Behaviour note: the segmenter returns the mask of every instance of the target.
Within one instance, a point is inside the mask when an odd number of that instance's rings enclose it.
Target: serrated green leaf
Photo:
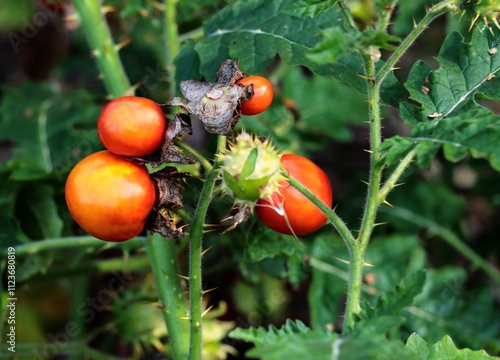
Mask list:
[[[386,155],[385,161],[389,164],[394,164],[403,156],[416,146],[417,152],[417,163],[420,168],[428,168],[437,151],[442,147],[445,158],[452,162],[461,161],[468,153],[475,158],[485,158],[495,170],[500,171],[500,149],[497,145],[500,138],[500,117],[471,101],[462,108],[462,112],[458,112],[453,116],[435,122],[417,123],[410,138],[395,137],[385,140],[382,147]]]
[[[320,13],[320,12],[325,11],[335,6],[338,0],[297,0],[286,5],[283,9],[283,13],[298,17],[307,17],[305,16],[313,17]]]
[[[428,341],[437,341],[447,334],[451,336],[461,346],[466,346],[478,349],[483,348],[491,349],[496,354],[500,349],[500,323],[491,320],[500,317],[500,311],[495,308],[494,301],[490,289],[486,287],[469,291],[464,284],[468,276],[462,268],[445,267],[438,269],[432,269],[428,271],[427,281],[422,292],[416,297],[415,306],[416,311],[410,311],[405,314],[407,321],[406,327],[410,331],[417,333]]]
[[[429,344],[417,334],[412,334],[409,338],[405,346],[410,349],[413,353],[417,355],[419,359],[434,360],[450,359],[459,360],[473,360],[494,359],[497,357],[491,357],[483,350],[479,351],[475,351],[468,349],[457,349],[452,339],[447,335],[442,338],[442,340],[434,344]]]
[[[321,32],[322,41],[305,56],[320,64],[332,64],[336,62],[338,58],[347,52],[356,49],[361,51],[371,47],[380,48],[390,50],[396,50],[395,43],[399,43],[401,39],[397,37],[372,28],[368,28],[362,32],[354,33],[349,33],[338,27],[327,29]]]
[[[305,58],[305,54],[317,44],[319,40],[318,33],[324,29],[341,25],[342,16],[335,7],[323,11],[313,17],[300,18],[284,13],[283,8],[290,3],[284,0],[269,1],[265,0],[252,0],[250,1],[241,1],[226,7],[204,25],[205,38],[196,44],[195,49],[201,60],[201,73],[207,80],[212,80],[221,62],[229,57],[235,59],[239,59],[240,68],[250,74],[261,73],[277,54],[286,62],[291,65],[305,65],[314,71],[321,72],[322,67]]]
[[[400,283],[391,291],[385,293],[377,298],[376,301],[371,304],[367,302],[363,303],[361,315],[361,319],[368,320],[373,319],[377,317],[384,316],[399,315],[403,309],[412,305],[413,305],[415,297],[422,291],[426,277],[426,273],[421,270],[402,279]]]
[[[332,345],[339,335],[325,331],[312,331],[299,320],[293,321],[288,319],[283,327],[279,328],[271,325],[268,330],[261,327],[246,329],[238,328],[229,333],[229,337],[254,343],[255,348],[247,352],[247,356],[255,356],[265,360],[299,359],[330,360],[335,349]]]
[[[420,61],[413,66],[405,86],[410,93],[410,98],[420,104],[419,106],[406,102],[401,105],[401,116],[409,124],[413,126],[420,122],[434,122],[454,116],[479,93],[491,99],[500,99],[500,78],[494,75],[500,71],[500,55],[490,53],[492,48],[496,48],[499,42],[500,30],[496,29],[491,32],[487,31],[480,32],[478,28],[472,32],[472,37],[470,43],[465,43],[461,35],[457,32],[452,32],[445,40],[437,58],[440,66],[437,70],[430,70],[429,66]]]
[[[246,240],[245,253],[245,257],[247,261],[251,261],[253,262],[260,261],[266,258],[273,258],[276,256],[283,254],[289,256],[293,255],[296,252],[301,250],[299,242],[292,236],[288,236],[277,233],[263,226],[259,226],[254,233],[250,234],[249,235]]]
[[[21,87],[17,88],[10,87],[5,90],[5,94],[0,105],[0,111],[2,118],[0,125],[0,138],[11,141],[14,145],[13,155],[6,164],[7,169],[10,173],[10,178],[14,180],[28,180],[46,177],[50,175],[60,176],[67,171],[84,156],[102,147],[98,139],[95,126],[99,112],[88,93],[81,91],[63,93],[54,93],[47,84],[24,83]]]

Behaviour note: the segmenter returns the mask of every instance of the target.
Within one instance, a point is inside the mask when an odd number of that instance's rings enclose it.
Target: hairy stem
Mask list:
[[[300,192],[322,211],[341,236],[350,252],[355,245],[355,240],[352,234],[346,224],[342,220],[336,213],[336,212],[329,207],[325,204],[313,194],[305,187],[288,173],[284,173],[284,175],[290,184]]]
[[[380,85],[388,74],[392,71],[395,65],[412,44],[429,25],[437,17],[445,13],[456,0],[446,0],[433,6],[429,9],[424,17],[412,30],[380,69],[376,78],[376,82]]]
[[[89,44],[93,54],[96,58],[103,79],[109,94],[114,98],[125,95],[131,91],[131,87],[118,54],[117,49],[118,49],[113,40],[102,9],[100,0],[74,0],[73,3],[86,33]]]
[[[377,24],[377,28],[381,31],[387,31],[388,26],[389,26],[392,15],[399,0],[392,0],[392,2],[390,3],[385,5],[384,10],[379,19]]]
[[[398,182],[402,175],[409,165],[413,160],[416,154],[416,148],[414,148],[403,158],[383,185],[380,189],[378,196],[379,199],[378,202],[379,205],[386,201],[387,195],[396,187]]]
[[[146,243],[146,249],[151,262],[151,266],[153,273],[158,296],[163,307],[162,311],[169,336],[169,342],[171,346],[174,359],[186,359],[189,345],[187,336],[189,327],[188,321],[181,319],[187,319],[186,304],[180,277],[178,275],[179,270],[176,258],[175,244],[174,240],[163,239],[160,235],[156,234],[149,237]]]
[[[190,335],[189,360],[200,360],[202,351],[202,320],[203,306],[202,301],[203,297],[202,278],[202,261],[203,249],[202,240],[203,236],[204,222],[209,205],[212,199],[214,186],[219,174],[218,168],[214,167],[207,174],[191,226],[189,255],[190,255],[189,281],[190,299]],[[226,147],[226,136],[219,136],[218,141],[218,153],[222,152]]]
[[[347,303],[343,326],[343,330],[345,331],[354,326],[354,315],[360,313],[360,301],[362,281],[362,273],[366,249],[374,227],[377,210],[379,205],[378,198],[383,167],[381,163],[381,153],[380,151],[381,141],[380,93],[379,86],[374,82],[370,80],[374,78],[375,72],[375,66],[374,61],[369,54],[363,54],[367,73],[367,77],[370,131],[370,171],[368,185],[368,192],[361,224],[356,244],[351,254],[350,263],[349,283]]]

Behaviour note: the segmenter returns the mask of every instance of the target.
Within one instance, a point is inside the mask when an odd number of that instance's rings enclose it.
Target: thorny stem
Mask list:
[[[121,61],[117,53],[118,48],[114,43],[99,0],[75,0],[73,2],[84,29],[93,54],[95,56],[105,84],[109,94],[113,98],[122,96],[130,92],[132,88],[126,75]]]
[[[202,242],[204,222],[209,205],[212,199],[214,186],[216,181],[219,176],[219,171],[216,166],[208,171],[191,226],[189,255],[190,255],[189,281],[190,299],[190,335],[189,360],[200,360],[202,351],[202,316],[203,308],[202,301],[203,297],[202,280],[202,261],[203,247]],[[218,153],[223,152],[226,148],[226,136],[219,136],[218,141]]]
[[[380,31],[386,31],[390,23],[390,20],[396,6],[399,1],[400,0],[394,0],[390,3],[385,5],[384,11],[378,22],[377,27]]]
[[[342,220],[336,213],[336,212],[326,205],[305,187],[288,173],[284,173],[284,175],[290,184],[300,192],[322,211],[327,217],[330,223],[334,226],[337,231],[341,236],[350,252],[355,245],[355,241],[354,237],[347,226]]]
[[[446,0],[431,7],[427,12],[423,19],[416,25],[380,69],[376,77],[376,82],[379,86],[383,82],[385,78],[393,69],[395,65],[412,44],[429,25],[434,19],[443,14],[457,1],[455,0]]]
[[[362,282],[362,271],[364,264],[364,258],[367,246],[371,236],[375,224],[375,220],[378,207],[378,195],[380,186],[383,167],[381,163],[381,155],[380,151],[381,139],[380,95],[379,88],[375,82],[369,80],[374,78],[375,72],[375,66],[374,61],[369,54],[363,54],[367,73],[367,77],[370,130],[371,151],[370,154],[370,172],[368,184],[368,192],[363,216],[356,244],[351,253],[350,263],[349,284],[348,294],[343,329],[345,331],[354,326],[354,315],[361,311],[360,305],[360,301]]]
[[[179,318],[186,307],[185,301],[180,288],[180,279],[176,276],[177,270],[177,264],[174,243],[156,236],[149,236],[145,243],[148,254],[151,260],[151,265],[160,299],[167,310],[163,312],[174,359],[186,359],[187,343],[186,337],[187,327]],[[105,83],[111,96],[116,97],[123,96],[132,90],[118,55],[117,48],[113,43],[112,39],[98,0],[74,0],[76,9],[88,36],[90,47],[94,52]]]
[[[189,345],[187,336],[189,327],[189,323],[183,319],[187,318],[187,310],[180,277],[178,275],[179,271],[176,259],[176,254],[175,241],[166,239],[156,234],[149,237],[146,243],[147,252],[150,259],[157,292],[161,303],[163,307],[162,311],[169,336],[169,340],[174,358],[179,360],[186,359]]]
[[[368,192],[358,237],[351,249],[349,280],[349,286],[343,330],[347,331],[354,326],[354,315],[361,311],[360,302],[365,252],[375,226],[376,215],[380,204],[384,202],[389,192],[395,187],[398,180],[415,155],[415,151],[410,152],[403,160],[391,175],[381,189],[381,182],[384,165],[380,149],[382,141],[381,132],[380,99],[380,85],[396,63],[414,41],[430,23],[434,19],[445,12],[452,4],[453,0],[446,0],[432,7],[421,22],[417,25],[383,66],[376,75],[375,68],[375,59],[371,58],[368,52],[363,54],[366,72],[368,95],[370,130],[370,173],[368,183]],[[382,17],[377,25],[381,31],[386,31],[393,8],[391,7],[387,13]],[[342,1],[338,1],[347,21],[352,25],[352,16],[346,12],[346,8]],[[392,4],[397,4],[396,0]]]
[[[416,154],[416,148],[413,148],[399,163],[392,173],[380,189],[378,196],[378,203],[379,205],[385,201],[388,194],[396,187],[398,182],[402,175],[409,165],[413,160]]]

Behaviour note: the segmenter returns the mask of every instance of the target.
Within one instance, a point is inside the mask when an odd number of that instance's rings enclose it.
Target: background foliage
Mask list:
[[[253,218],[226,235],[209,231],[203,241],[212,248],[204,257],[204,289],[216,289],[205,295],[206,307],[215,306],[204,320],[204,359],[259,357],[263,359],[331,359],[333,350],[342,359],[482,359],[500,355],[499,278],[500,182],[499,123],[500,76],[500,56],[488,53],[499,44],[500,30],[493,25],[489,31],[472,28],[457,15],[442,17],[429,27],[382,84],[384,162],[393,169],[404,155],[416,148],[416,159],[388,200],[392,206],[383,205],[367,255],[364,277],[362,313],[353,332],[340,335],[348,272],[348,253],[342,240],[328,226],[312,235],[298,239],[269,231]],[[75,10],[68,4],[65,13],[51,12],[34,2],[5,1],[0,10],[0,236],[2,256],[9,245],[17,248],[17,339],[19,358],[64,358],[132,358],[157,359],[170,352],[164,345],[167,334],[161,317],[142,237],[120,245],[103,243],[88,236],[73,222],[64,202],[64,182],[71,168],[85,156],[101,148],[95,128],[97,118],[108,97],[78,19],[64,17]],[[369,23],[390,1],[348,2],[362,31],[355,34],[345,25],[336,1],[179,1],[177,22],[183,46],[175,60],[175,75],[166,66],[165,40],[162,36],[161,4],[146,0],[105,0],[102,5],[113,7],[107,18],[116,43],[129,43],[119,52],[131,84],[136,84],[136,94],[163,103],[170,99],[169,80],[212,80],[222,60],[236,58],[243,72],[268,76],[275,87],[275,99],[270,109],[254,118],[243,117],[238,126],[271,138],[279,149],[309,156],[328,173],[332,182],[337,210],[352,228],[357,228],[364,201],[368,167],[367,86],[360,49],[375,45],[384,49],[378,68],[421,18],[432,1],[402,1],[390,27],[391,35],[370,30]],[[194,124],[194,134],[188,141],[210,157],[215,141]],[[231,199],[219,198],[210,209],[206,224],[215,224],[231,208]],[[195,175],[186,183],[185,208],[194,208],[201,187]],[[182,274],[186,272],[186,239],[177,241]],[[470,256],[471,251],[483,258],[483,263]],[[7,294],[2,292],[4,312]]]

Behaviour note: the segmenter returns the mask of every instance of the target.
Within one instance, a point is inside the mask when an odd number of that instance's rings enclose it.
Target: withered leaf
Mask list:
[[[149,163],[154,169],[165,163],[175,163],[190,164],[196,161],[189,155],[183,153],[176,148],[174,143],[175,139],[180,138],[186,135],[192,134],[190,118],[188,114],[176,114],[173,119],[168,124],[165,135],[165,139],[160,149],[154,153],[145,157],[135,159],[140,161]]]
[[[231,135],[233,129],[240,117],[240,113],[236,110],[241,103],[250,99],[253,95],[253,86],[243,86],[234,84],[245,75],[239,69],[237,63],[231,60],[226,60],[222,64],[217,74],[217,83],[209,83],[190,80],[180,82],[181,92],[186,100],[176,97],[167,105],[174,106],[179,106],[188,113],[197,117],[203,124],[207,132],[222,135]]]
[[[187,235],[183,230],[184,226],[179,226],[179,221],[176,217],[171,215],[168,211],[153,211],[148,218],[146,226],[147,230],[151,232],[151,233],[155,232],[167,239],[181,238]]]
[[[238,205],[231,209],[231,210],[223,219],[220,223],[221,226],[229,226],[220,234],[224,234],[235,229],[238,225],[245,221],[251,216],[252,212],[252,207],[248,205]]]
[[[238,67],[238,63],[232,60],[228,59],[223,62],[220,67],[216,75],[216,80],[217,84],[224,85],[224,86],[233,85],[239,80],[246,76]]]
[[[182,197],[184,189],[178,179],[188,176],[183,173],[179,173],[177,169],[173,167],[167,167],[151,175],[151,179],[155,184],[157,191],[157,207],[172,210],[183,208]]]

